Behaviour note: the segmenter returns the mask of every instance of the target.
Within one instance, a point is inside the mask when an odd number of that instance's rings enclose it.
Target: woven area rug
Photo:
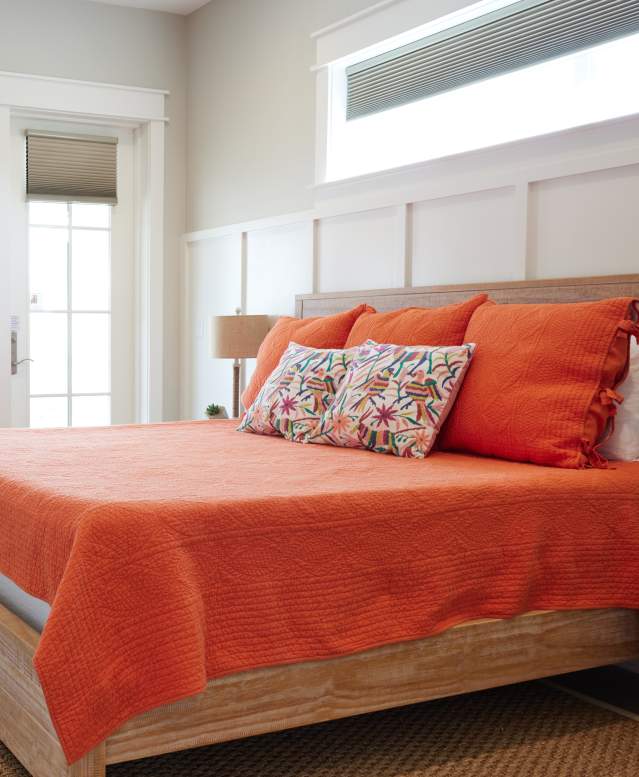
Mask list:
[[[257,737],[110,767],[108,777],[637,777],[639,773],[639,723],[540,683],[528,683]],[[0,777],[26,777],[27,771],[0,745]]]

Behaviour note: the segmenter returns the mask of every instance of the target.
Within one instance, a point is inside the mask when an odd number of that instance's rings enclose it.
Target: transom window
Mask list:
[[[547,60],[399,105],[393,105],[392,90],[388,95],[389,108],[384,109],[384,83],[391,90],[403,73],[380,76],[375,84],[360,89],[360,104],[372,101],[376,89],[379,108],[367,115],[351,110],[351,119],[347,118],[347,69],[353,70],[373,56],[379,57],[410,41],[410,34],[379,44],[375,47],[352,55],[329,66],[330,79],[326,165],[326,180],[332,181],[397,167],[639,113],[639,90],[636,83],[639,70],[639,34],[628,23],[629,35]],[[517,3],[512,0],[485,0],[413,31],[412,40],[431,35],[443,35],[448,28]]]
[[[111,206],[106,204],[30,201],[29,209],[30,356],[33,360],[30,371],[30,427],[44,427],[108,425],[111,420],[110,372],[111,292]]]

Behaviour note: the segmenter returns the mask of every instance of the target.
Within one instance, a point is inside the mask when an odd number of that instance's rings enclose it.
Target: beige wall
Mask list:
[[[168,420],[177,416],[179,389],[179,281],[180,263],[179,236],[185,229],[186,63],[186,20],[180,16],[75,0],[0,0],[0,70],[166,89],[172,91],[166,107],[170,120],[166,135],[165,310],[165,415]]]
[[[215,0],[188,17],[189,48],[188,169],[188,229],[198,229],[304,209],[311,207],[314,164],[314,77],[309,69],[314,62],[314,41],[308,36],[313,31],[371,5],[374,0]]]

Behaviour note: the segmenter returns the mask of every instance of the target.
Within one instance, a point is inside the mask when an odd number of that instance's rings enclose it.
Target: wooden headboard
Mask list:
[[[613,297],[623,296],[639,298],[639,274],[629,275],[490,283],[424,287],[414,287],[376,290],[296,295],[296,315],[301,318],[338,313],[362,303],[367,303],[382,311],[414,306],[423,307],[438,307],[462,301],[478,293],[485,292],[496,302],[509,303],[572,302],[591,301]]]

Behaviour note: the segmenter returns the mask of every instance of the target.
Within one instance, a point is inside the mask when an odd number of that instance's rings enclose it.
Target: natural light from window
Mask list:
[[[74,426],[107,426],[111,420],[110,371],[110,342],[111,320],[110,277],[111,206],[104,204],[53,202],[30,202],[29,207],[30,352],[33,361],[30,371],[30,424],[31,428]]]
[[[633,114],[639,113],[639,34],[627,37],[435,96],[350,121],[346,121],[346,65],[358,60],[354,57],[332,65],[326,168],[326,181],[333,181],[411,164]],[[358,61],[371,55],[369,50]]]

